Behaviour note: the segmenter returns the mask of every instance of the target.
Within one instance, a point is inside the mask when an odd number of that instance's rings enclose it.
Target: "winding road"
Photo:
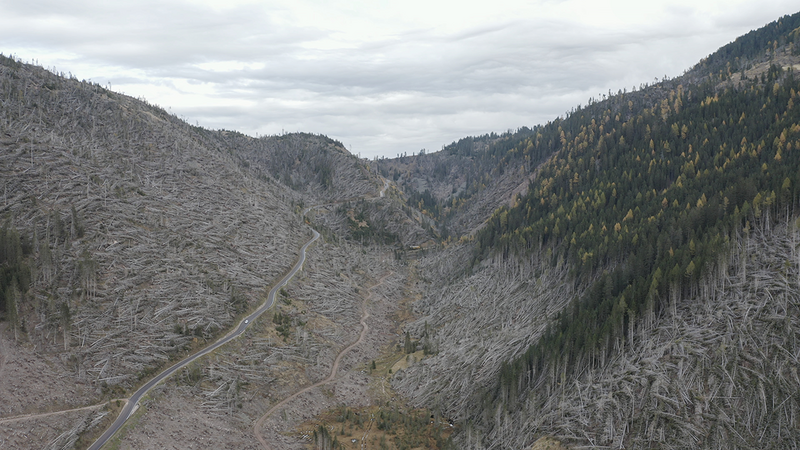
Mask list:
[[[200,351],[186,358],[165,370],[144,385],[133,393],[115,421],[88,450],[98,450],[106,444],[115,433],[119,430],[135,411],[141,398],[162,381],[172,375],[180,369],[242,335],[250,324],[273,305],[276,293],[282,287],[286,285],[297,272],[301,270],[306,257],[306,252],[309,246],[321,236],[317,231],[312,229],[313,237],[303,245],[298,260],[289,273],[285,276],[271,289],[265,302],[252,313],[240,321],[237,327],[219,340]]]
[[[316,230],[311,229],[313,237],[303,245],[298,260],[289,273],[282,278],[270,291],[264,303],[252,313],[240,321],[237,327],[216,342],[175,364],[162,372],[148,382],[131,395],[115,421],[87,450],[100,450],[125,423],[137,409],[140,399],[161,382],[182,368],[242,335],[251,323],[274,304],[275,295],[281,287],[285,286],[302,267],[305,261],[307,248],[321,236]],[[368,328],[365,321],[370,316],[366,310],[361,320],[362,331],[358,340],[340,352],[333,364],[330,376],[326,379],[298,392],[276,405],[256,422],[254,429],[257,437],[264,447],[268,448],[266,443],[260,435],[259,429],[264,420],[277,408],[306,391],[323,384],[331,382],[335,378],[341,358],[355,346],[362,342]],[[389,181],[384,179],[384,186],[379,192],[379,198],[384,197],[386,190],[389,186]],[[303,212],[303,216],[311,209],[321,205],[306,208]]]

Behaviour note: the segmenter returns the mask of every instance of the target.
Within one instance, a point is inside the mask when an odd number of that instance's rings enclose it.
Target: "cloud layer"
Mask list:
[[[297,131],[321,133],[340,140],[363,157],[436,149],[460,137],[544,123],[599,94],[640,85],[659,77],[679,75],[700,59],[736,37],[793,11],[787,0],[765,5],[755,2],[657,2],[499,1],[471,7],[462,2],[326,2],[302,1],[238,2],[138,1],[94,2],[16,1],[0,0],[0,51],[110,86],[115,90],[145,98],[205,127],[235,129],[252,135]]]

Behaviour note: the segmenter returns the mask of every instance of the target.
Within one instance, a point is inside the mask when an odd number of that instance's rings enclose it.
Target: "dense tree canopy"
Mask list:
[[[654,107],[638,110],[620,94],[608,102],[604,111],[578,111],[557,125],[560,148],[542,168],[536,181],[514,207],[498,209],[477,237],[478,260],[493,251],[509,257],[540,253],[571,262],[577,281],[591,283],[585,295],[561,313],[553,327],[523,358],[504,369],[505,384],[516,384],[522,374],[555,360],[569,367],[600,361],[622,343],[632,323],[652,316],[664,305],[669,293],[683,293],[696,288],[704,272],[715,262],[734,233],[746,232],[754,221],[771,221],[791,218],[800,193],[800,111],[795,105],[800,85],[792,72],[773,65],[768,72],[740,87],[721,90],[711,83],[690,87],[676,86]],[[548,136],[540,131],[529,139],[532,145]]]

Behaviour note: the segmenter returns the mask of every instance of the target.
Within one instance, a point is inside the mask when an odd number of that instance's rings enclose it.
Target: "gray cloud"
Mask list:
[[[275,134],[283,130],[322,133],[342,141],[364,156],[433,150],[460,137],[544,123],[599,94],[635,86],[666,75],[675,76],[735,37],[792,11],[788,0],[768,5],[745,3],[711,14],[690,4],[665,3],[662,8],[632,15],[637,5],[614,4],[609,17],[621,20],[612,26],[602,17],[588,22],[549,12],[557,3],[539,3],[535,14],[528,10],[499,19],[476,20],[456,28],[445,17],[376,34],[364,23],[391,23],[392,18],[376,10],[365,16],[357,9],[324,10],[309,2],[302,11],[288,3],[255,3],[221,7],[178,1],[112,2],[0,1],[0,52],[9,53],[104,83],[132,95],[143,97],[205,127],[235,129],[251,134]],[[313,21],[313,14],[332,14]]]

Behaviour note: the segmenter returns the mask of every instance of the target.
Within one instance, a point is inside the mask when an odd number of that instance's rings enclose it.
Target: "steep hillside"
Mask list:
[[[301,133],[295,133],[254,139],[233,131],[222,131],[220,137],[227,147],[235,149],[237,155],[242,158],[246,165],[261,173],[270,175],[303,196],[306,204],[316,204],[336,202],[375,195],[382,183],[366,162],[349,153],[342,144],[324,136]]]
[[[0,168],[4,236],[16,235],[31,277],[6,291],[0,309],[22,352],[14,364],[17,376],[0,380],[0,415],[42,410],[61,404],[76,404],[132,386],[157,367],[229,326],[236,316],[261,300],[265,287],[292,264],[302,238],[308,234],[291,204],[291,192],[270,177],[257,178],[216,133],[191,127],[160,109],[89,83],[64,78],[4,57],[0,58]]]
[[[171,377],[142,401],[134,426],[118,437],[121,448],[184,448],[202,436],[220,447],[253,448],[253,423],[278,401],[328,376],[338,354],[360,336],[362,321],[369,317],[371,333],[342,360],[331,388],[338,402],[361,406],[371,398],[362,364],[393,344],[392,317],[403,297],[407,268],[391,250],[422,244],[434,238],[426,217],[409,207],[369,166],[323,135],[297,134],[255,139],[232,131],[213,131],[191,126],[156,107],[85,82],[71,79],[7,58],[0,58],[0,325],[0,440],[13,447],[84,448],[106,427],[126,396],[164,367],[213,340],[264,298],[271,284],[294,263],[301,243],[311,235],[303,220],[314,223],[326,235],[313,246],[304,268],[283,291],[274,309],[252,324],[245,335]],[[292,406],[287,416],[299,423],[323,411],[332,395],[319,390],[311,392],[315,408]],[[59,412],[53,415],[19,418],[14,415]],[[278,432],[272,439],[293,441]],[[168,417],[172,432],[162,431]]]
[[[422,340],[427,326],[437,353],[395,377],[394,385],[417,403],[435,405],[462,425],[461,448],[526,448],[542,435],[553,436],[567,444],[635,447],[752,448],[771,445],[781,447],[800,439],[796,418],[800,406],[797,345],[800,339],[800,254],[797,250],[800,229],[793,223],[755,229],[736,237],[731,247],[698,288],[669,299],[669,303],[648,326],[633,327],[606,362],[573,375],[564,367],[532,366],[525,381],[512,378],[513,368],[501,362],[510,354],[525,351],[525,342],[535,341],[545,331],[546,319],[572,294],[554,269],[526,277],[517,266],[491,268],[444,288],[432,290],[418,307],[423,316],[410,330]],[[494,387],[475,392],[475,386],[488,384]]]
[[[572,446],[741,448],[794,446],[800,439],[800,377],[797,372],[800,331],[800,225],[797,221],[800,186],[800,79],[794,72],[800,65],[799,13],[737,39],[678,78],[596,100],[546,124],[506,133],[464,138],[435,153],[368,162],[350,155],[339,143],[324,136],[300,133],[260,138],[194,127],[144,102],[0,56],[0,182],[0,431],[12,447],[29,444],[29,434],[51,448],[84,445],[109,413],[98,408],[67,413],[61,425],[11,424],[9,415],[58,410],[122,396],[162,367],[210,341],[263,299],[267,286],[291,266],[311,224],[324,235],[293,282],[280,292],[278,304],[235,341],[179,372],[144,400],[135,426],[119,437],[120,448],[219,447],[255,448],[252,425],[286,448],[303,448],[312,432],[295,428],[335,405],[374,407],[394,417],[404,408],[386,381],[414,405],[428,407],[437,427],[450,418],[458,448],[527,448],[544,436]],[[326,380],[271,416],[265,414],[298,391]],[[413,299],[414,320],[397,309]]]
[[[783,67],[797,63],[795,57],[800,55],[800,44],[798,40],[800,36],[800,16],[794,14],[785,16],[757,30],[753,30],[722,47],[717,51],[702,60],[685,75],[688,80],[695,83],[709,76],[728,81],[737,81],[761,75],[772,63]]]
[[[790,428],[800,404],[791,394],[794,384],[783,385],[783,365],[792,354],[756,350],[761,344],[739,347],[747,357],[736,362],[736,370],[762,369],[756,377],[732,381],[726,388],[747,401],[717,405],[715,412],[682,417],[690,401],[665,413],[663,393],[657,389],[631,391],[633,397],[643,399],[628,417],[644,417],[595,422],[601,411],[585,406],[592,396],[567,402],[564,386],[624,378],[630,369],[613,363],[630,354],[636,370],[666,379],[675,376],[669,363],[656,369],[644,367],[665,329],[669,307],[698,312],[698,305],[725,308],[719,297],[731,294],[718,284],[735,275],[725,253],[755,226],[768,231],[777,223],[792,223],[799,197],[800,113],[794,105],[800,87],[793,71],[796,33],[777,22],[747,38],[756,42],[773,39],[768,54],[750,55],[750,72],[736,80],[724,72],[699,75],[699,70],[633,93],[622,93],[573,111],[568,117],[537,129],[531,147],[550,141],[554,156],[540,167],[529,191],[507,207],[499,208],[477,235],[472,262],[459,269],[451,290],[438,288],[446,278],[433,277],[427,296],[416,305],[423,316],[410,330],[420,339],[435,336],[439,352],[395,378],[395,385],[421,404],[437,405],[464,422],[462,443],[477,447],[506,448],[529,444],[540,434],[555,434],[581,445],[671,445],[691,439],[705,447],[752,446],[759,442],[754,429],[787,443],[797,438]],[[783,407],[767,406],[721,432],[718,421],[740,414],[733,409],[758,402],[765,396],[747,387],[758,379]],[[758,308],[789,314],[797,307],[793,287],[781,287],[781,300],[771,297]],[[766,338],[781,348],[793,348],[799,328],[789,319],[781,331]],[[702,355],[719,350],[715,341],[702,340]],[[775,269],[773,260],[750,269],[765,274]],[[701,331],[685,326],[680,330],[688,340]],[[607,407],[599,390],[593,407]],[[565,263],[566,269],[554,278],[544,278]],[[683,316],[686,323],[698,325],[700,316]],[[761,298],[744,296],[737,302],[759,302]],[[782,23],[795,23],[800,15],[780,19]],[[793,258],[783,270],[797,270]],[[788,30],[775,39],[773,28]],[[689,358],[686,364],[710,362]],[[750,329],[765,330],[761,321]],[[444,372],[452,363],[461,369]],[[538,307],[538,318],[527,308]]]
[[[707,83],[719,89],[738,86],[747,81],[767,76],[771,65],[787,69],[798,63],[800,18],[796,15],[784,17],[759,30],[748,33],[706,58],[682,76],[631,92],[623,91],[608,99],[590,99],[589,104],[573,110],[569,121],[559,118],[547,124],[505,133],[462,138],[439,151],[376,161],[384,177],[394,180],[408,198],[409,203],[437,219],[443,235],[457,237],[474,233],[499,205],[512,205],[514,195],[527,193],[528,184],[535,178],[538,165],[569,144],[586,126],[575,115],[598,119],[608,112],[628,114],[650,108],[655,116],[674,107],[675,93],[679,87]],[[594,145],[595,135],[589,138],[589,145]]]
[[[377,163],[359,159],[348,152],[342,144],[324,136],[300,133],[264,137],[256,139],[231,131],[223,131],[213,135],[242,159],[242,164],[259,177],[271,176],[291,189],[292,201],[305,208],[313,206],[308,215],[315,226],[332,238],[341,238],[364,244],[378,244],[405,247],[419,246],[436,238],[433,228],[433,220],[424,217],[413,207],[406,206],[406,201],[392,189],[388,189],[375,167]],[[378,195],[383,188],[384,196]]]
[[[548,157],[556,149],[553,142],[536,142],[535,147],[531,138],[536,130],[523,128],[514,132],[509,132],[499,135],[493,133],[477,137],[468,137],[446,146],[439,152],[400,157],[395,159],[382,159],[375,162],[383,176],[392,180],[404,194],[408,204],[438,221],[438,232],[442,238],[457,238],[463,235],[471,235],[482,226],[491,213],[500,206],[511,202],[515,195],[526,192],[530,181],[534,178],[537,165]]]

